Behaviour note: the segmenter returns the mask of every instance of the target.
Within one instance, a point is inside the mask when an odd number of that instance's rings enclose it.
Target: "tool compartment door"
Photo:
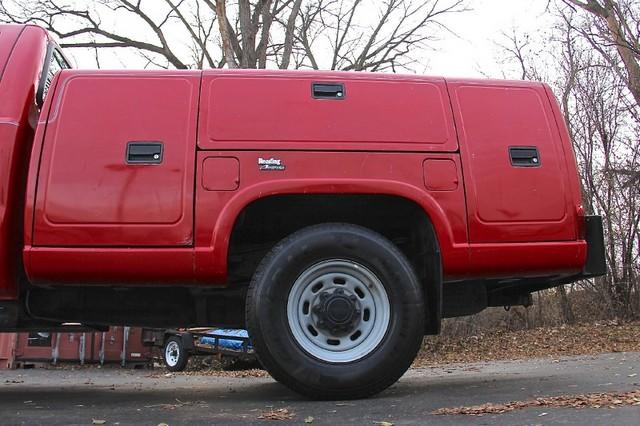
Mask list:
[[[40,163],[34,223],[34,246],[190,246],[193,239],[193,202],[197,108],[200,72],[146,72],[142,74],[128,72],[83,72],[73,71],[62,74],[49,117]]]
[[[499,82],[479,83],[464,83],[449,82],[457,127],[463,164],[468,211],[470,243],[557,241],[576,240],[575,210],[569,185],[565,157],[559,133],[548,98],[541,84],[527,83],[503,85]]]
[[[283,149],[432,151],[451,152],[457,150],[454,124],[444,80],[440,78],[394,77],[353,73],[317,73],[310,75],[300,72],[266,73],[262,74],[241,72],[230,74],[216,69],[203,72],[199,149]]]

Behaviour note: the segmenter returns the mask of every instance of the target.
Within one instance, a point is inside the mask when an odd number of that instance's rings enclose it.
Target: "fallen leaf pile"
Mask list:
[[[612,352],[640,351],[640,323],[634,323],[618,325],[614,323],[596,323],[550,328],[541,328],[511,332],[500,330],[457,339],[444,336],[425,337],[422,349],[413,366],[418,367],[425,367],[443,364],[532,358],[598,354]]]
[[[197,376],[204,375],[208,375],[224,377],[246,378],[249,377],[270,377],[268,373],[264,370],[260,369],[236,370],[228,371],[230,370],[223,370],[212,368],[207,369],[199,371],[188,371],[183,374],[189,375],[193,375]]]
[[[229,361],[222,361],[213,356],[197,356],[190,358],[186,370],[181,372],[170,373],[164,376],[170,378],[178,375],[187,376],[211,376],[236,378],[261,377],[270,377],[266,371],[260,368],[260,364],[256,361],[245,361],[241,360]],[[165,374],[166,370],[153,371],[148,377],[159,378]]]
[[[279,409],[271,409],[268,411],[264,412],[258,416],[258,419],[265,420],[288,420],[292,419],[296,414],[286,408],[281,408]]]
[[[628,392],[593,393],[577,395],[567,395],[548,397],[543,397],[530,400],[520,401],[513,401],[502,404],[488,403],[480,405],[443,408],[433,411],[432,414],[439,415],[454,415],[459,414],[466,415],[481,416],[485,414],[500,414],[520,409],[536,407],[549,407],[556,408],[560,407],[577,408],[613,408],[632,405],[636,406],[640,406],[640,389]]]
[[[159,378],[166,377],[170,378],[174,376],[205,376],[228,377],[237,378],[260,377],[270,377],[268,373],[264,370],[260,369],[236,370],[228,371],[230,370],[224,370],[213,366],[201,369],[191,368],[185,371],[173,373],[171,376],[167,376],[162,372],[154,372],[147,375],[146,377],[155,378]]]

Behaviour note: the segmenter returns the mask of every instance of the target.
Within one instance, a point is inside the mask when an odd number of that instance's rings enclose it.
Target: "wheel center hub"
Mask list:
[[[347,299],[342,297],[333,297],[326,305],[327,318],[332,322],[338,324],[344,324],[348,322],[351,318],[354,308],[353,304]]]
[[[319,300],[315,305],[313,310],[317,317],[317,325],[322,328],[329,330],[335,334],[342,333],[347,333],[353,330],[360,320],[361,314],[360,305],[356,296],[347,294],[341,289],[337,289],[332,292],[324,292],[319,295]]]

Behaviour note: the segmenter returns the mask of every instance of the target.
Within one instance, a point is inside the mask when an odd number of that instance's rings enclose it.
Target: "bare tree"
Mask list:
[[[610,66],[619,73],[620,77],[625,83],[636,106],[640,106],[640,6],[637,1],[627,0],[563,0],[563,2],[575,10],[584,12],[584,18],[572,23],[573,27]],[[619,173],[628,179],[630,184],[640,183],[640,169],[619,169]]]
[[[296,36],[309,61],[303,65],[314,69],[325,68],[334,70],[373,71],[395,71],[399,69],[409,69],[414,59],[410,53],[426,48],[435,41],[439,32],[451,32],[441,20],[445,15],[467,11],[466,3],[461,0],[446,1],[438,0],[417,1],[395,0],[384,0],[375,2],[359,0],[319,0],[305,9]],[[376,20],[367,22],[363,18],[365,9],[370,17],[372,10],[376,12]],[[331,52],[324,59],[319,57],[318,52]]]
[[[227,20],[226,4],[226,0],[216,0],[216,11],[222,15],[225,19],[219,20],[219,28],[222,41],[222,48],[225,59],[229,68],[237,68],[238,65],[235,59],[235,55],[231,40],[233,30]],[[236,51],[239,51],[240,47],[236,47]],[[213,7],[209,2],[208,4]]]
[[[104,49],[109,48],[131,48],[139,52],[147,59],[148,63],[158,67],[172,67],[182,69],[197,65],[204,65],[204,59],[209,67],[218,66],[209,51],[212,47],[211,34],[215,15],[203,15],[201,6],[197,0],[168,0],[151,2],[140,0],[97,0],[93,2],[83,2],[56,0],[35,0],[13,1],[0,0],[0,20],[15,23],[35,23],[46,28],[60,39],[62,48]],[[203,60],[190,60],[182,52],[178,53],[181,45],[174,39],[178,37],[190,42],[195,48],[195,56]],[[128,25],[118,24],[122,20],[127,20]]]
[[[275,33],[285,32],[282,53],[281,68],[288,68],[294,41],[293,36],[294,27],[300,10],[302,0],[259,0],[253,4],[248,0],[239,0],[232,16],[237,20],[237,31],[230,23],[228,9],[226,0],[216,0],[215,8],[211,1],[205,0],[215,14],[220,17],[220,33],[222,41],[224,55],[231,67],[236,65],[242,68],[266,68],[269,59],[278,55],[272,49],[272,41]],[[274,22],[282,24],[279,28],[274,28]],[[225,22],[226,26],[221,23]]]
[[[563,0],[565,4],[579,8],[589,13],[594,19],[576,28],[580,33],[607,61],[613,67],[619,67],[618,58],[614,58],[606,48],[610,46],[614,47],[626,72],[626,85],[633,96],[637,105],[640,105],[640,15],[637,2],[630,0]]]
[[[532,43],[523,35],[507,37],[504,50],[526,79],[541,79],[551,84],[558,96],[574,147],[579,168],[586,211],[603,215],[607,253],[608,275],[578,283],[577,288],[593,293],[603,315],[637,319],[640,313],[640,185],[633,183],[634,171],[640,170],[640,109],[633,94],[632,73],[620,72],[626,69],[619,53],[620,46],[616,43],[607,43],[594,26],[594,19],[586,20],[580,9],[573,7],[575,2],[570,0],[571,8],[566,6],[563,0],[553,12],[558,20],[550,37]],[[617,20],[628,22],[638,13],[639,4],[632,10],[617,5],[620,14]],[[563,311],[569,303],[566,292],[559,288],[557,294]],[[546,56],[531,50],[532,45],[546,45]],[[570,318],[573,312],[564,314]]]
[[[465,11],[465,0],[251,0],[120,0],[97,0],[93,2],[74,0],[0,0],[0,21],[19,23],[33,22],[43,26],[58,36],[63,47],[95,49],[131,48],[143,55],[149,65],[161,67],[189,68],[218,67],[264,68],[269,67],[384,71],[409,67],[413,60],[412,53],[428,47],[437,40],[437,33],[448,30],[441,19],[448,14]],[[370,22],[371,11],[378,11],[374,22]]]

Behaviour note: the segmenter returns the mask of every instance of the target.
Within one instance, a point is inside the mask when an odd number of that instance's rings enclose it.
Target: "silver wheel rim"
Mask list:
[[[173,367],[177,365],[179,357],[179,351],[180,349],[178,343],[174,341],[170,341],[166,346],[165,351],[165,359],[168,366]]]
[[[341,259],[333,259],[318,263],[308,268],[297,278],[290,291],[287,304],[287,316],[290,329],[296,341],[305,352],[320,360],[333,363],[345,363],[359,360],[374,351],[383,339],[389,326],[391,310],[389,300],[383,284],[375,274],[365,267],[355,262]],[[322,304],[321,297],[325,300],[337,294],[354,300],[355,307],[349,329],[338,332],[326,328],[326,323],[317,313],[317,306]]]

